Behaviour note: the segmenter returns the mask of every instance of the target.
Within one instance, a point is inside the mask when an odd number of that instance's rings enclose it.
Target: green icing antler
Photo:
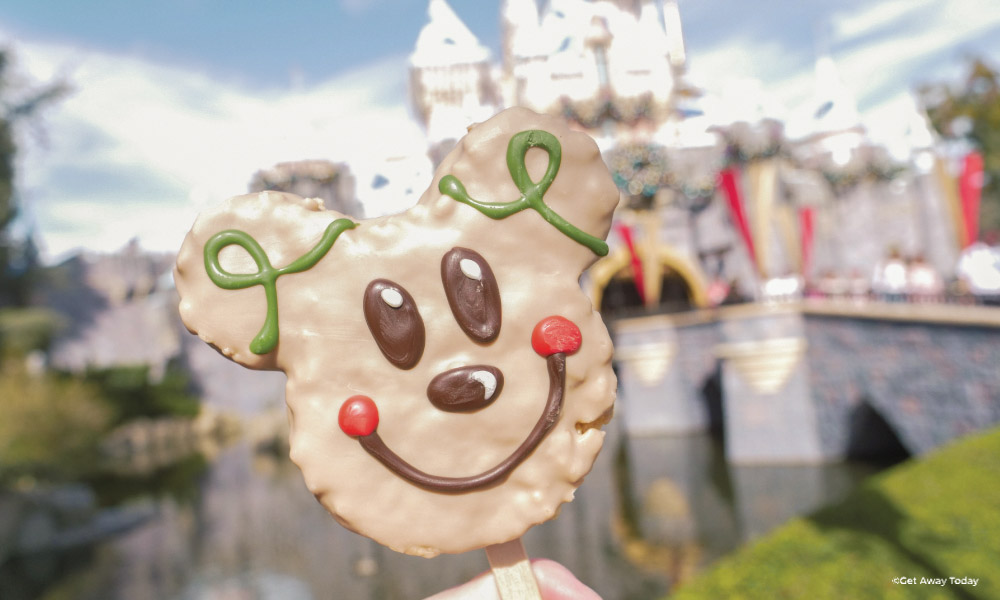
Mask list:
[[[276,269],[272,266],[263,248],[250,234],[239,230],[225,230],[212,236],[204,246],[204,261],[207,274],[215,285],[225,290],[237,290],[259,285],[264,288],[267,306],[264,323],[260,331],[250,343],[249,348],[255,354],[262,355],[271,352],[277,345],[279,336],[276,280],[282,275],[301,272],[310,268],[326,255],[340,234],[345,230],[354,228],[358,225],[345,217],[329,223],[321,239],[312,249],[284,267]],[[257,266],[257,272],[250,274],[233,274],[223,269],[219,261],[219,254],[226,246],[238,245],[247,251]]]
[[[471,206],[492,219],[502,219],[527,208],[533,209],[558,230],[575,241],[587,247],[600,257],[608,254],[608,245],[602,240],[579,229],[567,221],[545,204],[543,197],[558,173],[561,161],[561,146],[557,138],[549,132],[538,130],[527,130],[514,135],[508,145],[506,160],[510,174],[521,195],[519,199],[509,202],[480,202],[470,197],[461,181],[452,175],[446,175],[439,181],[439,191],[457,201]],[[540,182],[534,182],[528,173],[525,161],[527,150],[532,147],[542,148],[548,155],[549,160],[545,173]]]

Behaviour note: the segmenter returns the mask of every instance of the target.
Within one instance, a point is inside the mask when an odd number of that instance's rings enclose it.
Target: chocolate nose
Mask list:
[[[427,388],[427,396],[432,404],[443,411],[452,412],[471,412],[488,406],[500,395],[503,385],[503,374],[498,368],[485,365],[470,365],[445,371],[433,378]]]

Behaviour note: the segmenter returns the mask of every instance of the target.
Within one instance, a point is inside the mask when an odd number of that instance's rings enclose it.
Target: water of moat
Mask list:
[[[141,479],[108,480],[94,484],[101,502],[123,505],[145,516],[138,524],[96,544],[8,560],[0,569],[0,596],[6,600],[63,599],[227,600],[418,599],[467,580],[488,568],[483,551],[425,559],[397,554],[338,526],[306,490],[297,467],[274,452],[254,452],[246,442],[235,442],[209,460],[196,455]],[[708,435],[631,437],[611,422],[604,450],[572,503],[565,505],[557,519],[531,529],[523,540],[530,556],[555,558],[608,600],[657,598],[734,549],[790,519],[840,498],[876,468],[870,465],[780,466],[735,467],[726,464],[721,443]]]

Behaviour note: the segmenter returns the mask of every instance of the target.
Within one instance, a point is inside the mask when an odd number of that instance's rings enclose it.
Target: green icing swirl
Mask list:
[[[204,261],[207,274],[215,285],[225,290],[238,290],[260,285],[264,288],[267,306],[264,325],[248,346],[254,354],[262,355],[270,352],[276,347],[279,337],[276,281],[281,275],[302,272],[312,267],[327,254],[340,234],[345,230],[354,228],[358,225],[345,217],[329,223],[321,239],[312,249],[284,267],[276,269],[271,264],[265,252],[258,242],[248,233],[236,229],[225,230],[212,236],[204,246]],[[223,269],[219,261],[220,251],[231,245],[238,245],[247,251],[257,266],[257,272],[250,274],[232,274]]]
[[[543,197],[557,175],[561,162],[561,146],[557,138],[549,132],[538,130],[527,130],[514,135],[508,145],[506,160],[510,174],[521,195],[519,199],[509,202],[480,202],[470,197],[461,181],[452,175],[445,175],[439,182],[439,191],[457,201],[471,206],[492,219],[502,219],[527,208],[533,209],[558,230],[575,241],[587,247],[600,257],[608,254],[608,245],[602,240],[579,229],[567,221],[545,204]],[[526,155],[530,147],[539,147],[547,152],[549,160],[545,173],[540,182],[533,182],[528,172],[525,161]]]

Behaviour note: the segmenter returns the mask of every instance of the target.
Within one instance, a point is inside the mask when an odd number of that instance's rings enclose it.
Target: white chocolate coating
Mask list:
[[[446,158],[418,204],[404,213],[360,222],[357,227],[343,232],[325,257],[310,269],[277,279],[280,338],[274,352],[256,356],[247,347],[263,323],[266,306],[263,286],[223,291],[207,276],[203,249],[210,237],[226,229],[243,230],[257,240],[276,269],[288,264],[313,248],[330,222],[343,216],[291,195],[272,192],[235,197],[199,216],[178,255],[175,277],[181,298],[180,311],[186,326],[231,359],[252,368],[285,370],[292,459],[301,468],[308,488],[341,524],[398,551],[424,556],[465,551],[518,538],[530,527],[554,517],[589,471],[604,440],[598,425],[609,419],[617,384],[610,365],[612,346],[606,328],[577,282],[582,272],[598,256],[548,223],[532,209],[496,221],[438,191],[438,180],[449,173],[457,177],[475,200],[510,203],[521,196],[504,161],[510,136],[527,129],[542,129],[555,135],[562,145],[562,167],[543,201],[577,228],[604,240],[619,196],[593,140],[569,129],[562,121],[521,109],[511,109],[475,127]],[[582,348],[568,357],[565,400],[559,420],[534,451],[499,484],[459,494],[428,491],[391,472],[338,427],[338,410],[347,398],[361,393],[373,399],[379,410],[378,434],[392,450],[417,468],[434,475],[460,477],[481,473],[503,460],[519,446],[540,417],[550,387],[545,361],[529,343],[534,324],[553,314],[572,320],[582,330]],[[485,344],[474,342],[459,327],[446,299],[440,272],[442,256],[454,247],[472,248],[486,259],[497,279],[502,305],[502,327],[495,341]],[[366,286],[375,278],[389,279],[413,297],[427,332],[420,362],[406,371],[390,364],[379,350],[361,311]],[[491,404],[475,412],[450,413],[432,406],[425,393],[430,380],[446,370],[471,365],[490,365],[503,371],[504,383]],[[258,268],[243,249],[230,245],[219,254],[222,267],[232,273],[255,273]],[[546,152],[532,147],[527,156],[528,172],[538,182],[548,162]]]

